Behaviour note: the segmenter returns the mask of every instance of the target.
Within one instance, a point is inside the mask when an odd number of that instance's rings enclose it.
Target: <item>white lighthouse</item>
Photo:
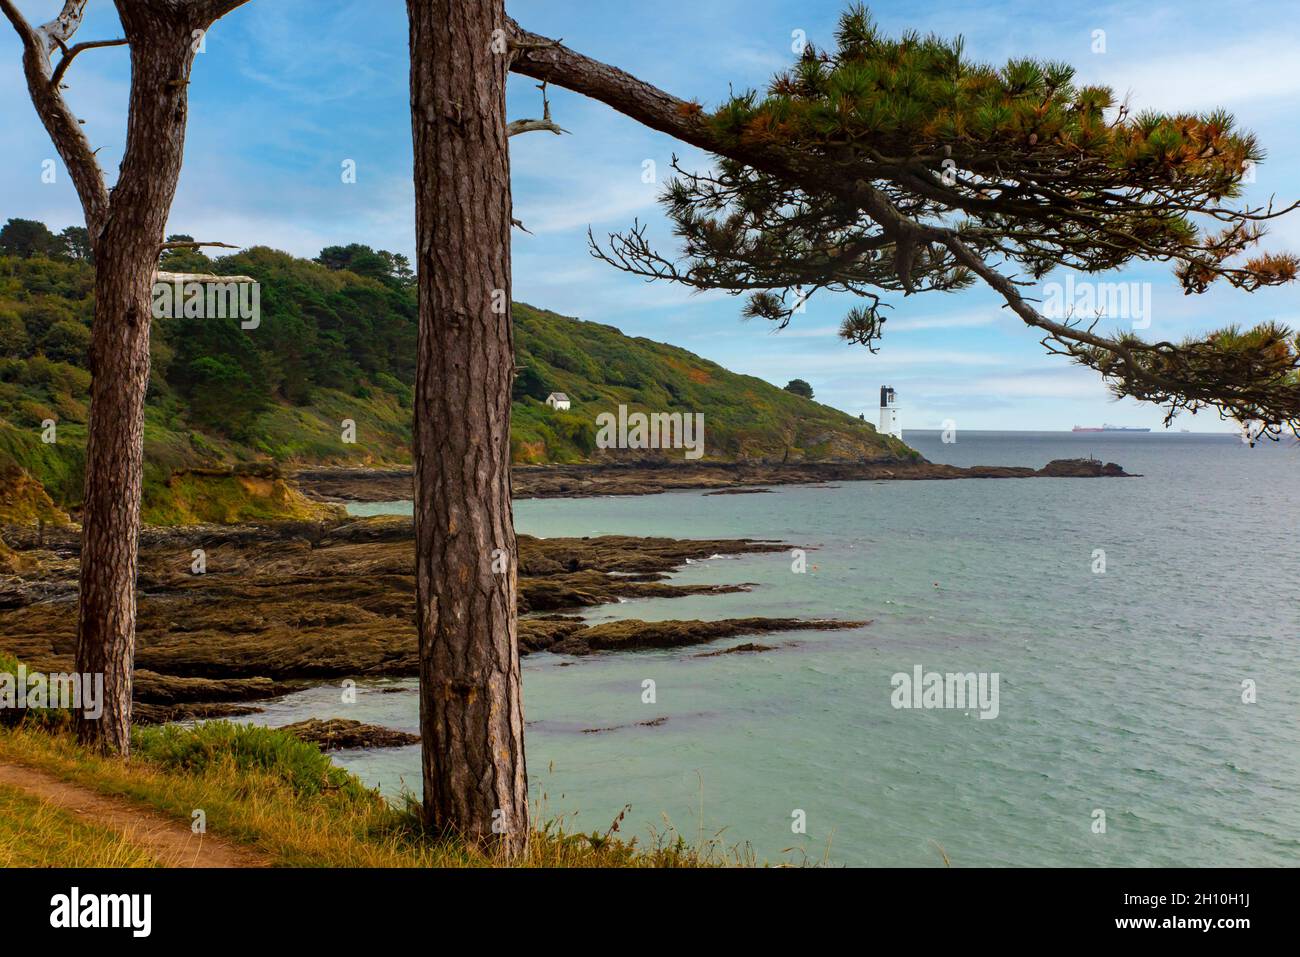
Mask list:
[[[902,431],[899,422],[899,414],[896,399],[895,391],[892,387],[882,386],[881,388],[879,433],[900,439],[902,438]]]

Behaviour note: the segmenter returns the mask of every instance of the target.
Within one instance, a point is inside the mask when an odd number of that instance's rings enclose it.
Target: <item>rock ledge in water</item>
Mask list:
[[[420,736],[375,725],[364,724],[357,720],[335,718],[327,720],[310,719],[279,728],[304,741],[315,744],[323,751],[363,748],[383,748],[408,746],[420,742]]]

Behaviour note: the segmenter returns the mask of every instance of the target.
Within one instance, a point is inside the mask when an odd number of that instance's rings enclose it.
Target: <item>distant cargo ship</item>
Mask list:
[[[1130,427],[1124,427],[1106,424],[1100,427],[1088,427],[1074,426],[1072,431],[1077,433],[1118,432],[1131,432],[1148,433],[1152,430],[1150,428]]]

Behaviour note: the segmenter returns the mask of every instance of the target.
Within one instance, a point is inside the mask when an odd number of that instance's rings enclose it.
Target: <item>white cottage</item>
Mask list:
[[[566,411],[571,408],[571,404],[570,400],[566,394],[561,392],[554,392],[549,394],[546,400],[546,404],[557,411]]]

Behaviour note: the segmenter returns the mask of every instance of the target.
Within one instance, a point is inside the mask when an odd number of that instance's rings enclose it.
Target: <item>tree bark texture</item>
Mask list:
[[[426,819],[437,830],[516,855],[526,850],[529,832],[521,680],[516,629],[517,560],[510,488],[510,407],[514,360],[510,296],[511,197],[505,107],[509,55],[505,41],[507,23],[502,0],[408,0],[417,233],[419,336],[415,410],[415,508],[423,789]]]
[[[152,283],[181,167],[186,126],[188,84],[194,55],[192,31],[208,24],[194,19],[189,9],[119,0],[117,8],[131,48],[132,68],[127,141],[119,178],[100,229],[91,228],[96,267],[95,302],[91,350],[92,381],[85,473],[78,629],[76,656],[78,672],[104,675],[104,710],[98,720],[77,715],[78,737],[83,744],[103,753],[129,754],[136,612],[135,591],[142,482],[144,406],[149,377]]]

